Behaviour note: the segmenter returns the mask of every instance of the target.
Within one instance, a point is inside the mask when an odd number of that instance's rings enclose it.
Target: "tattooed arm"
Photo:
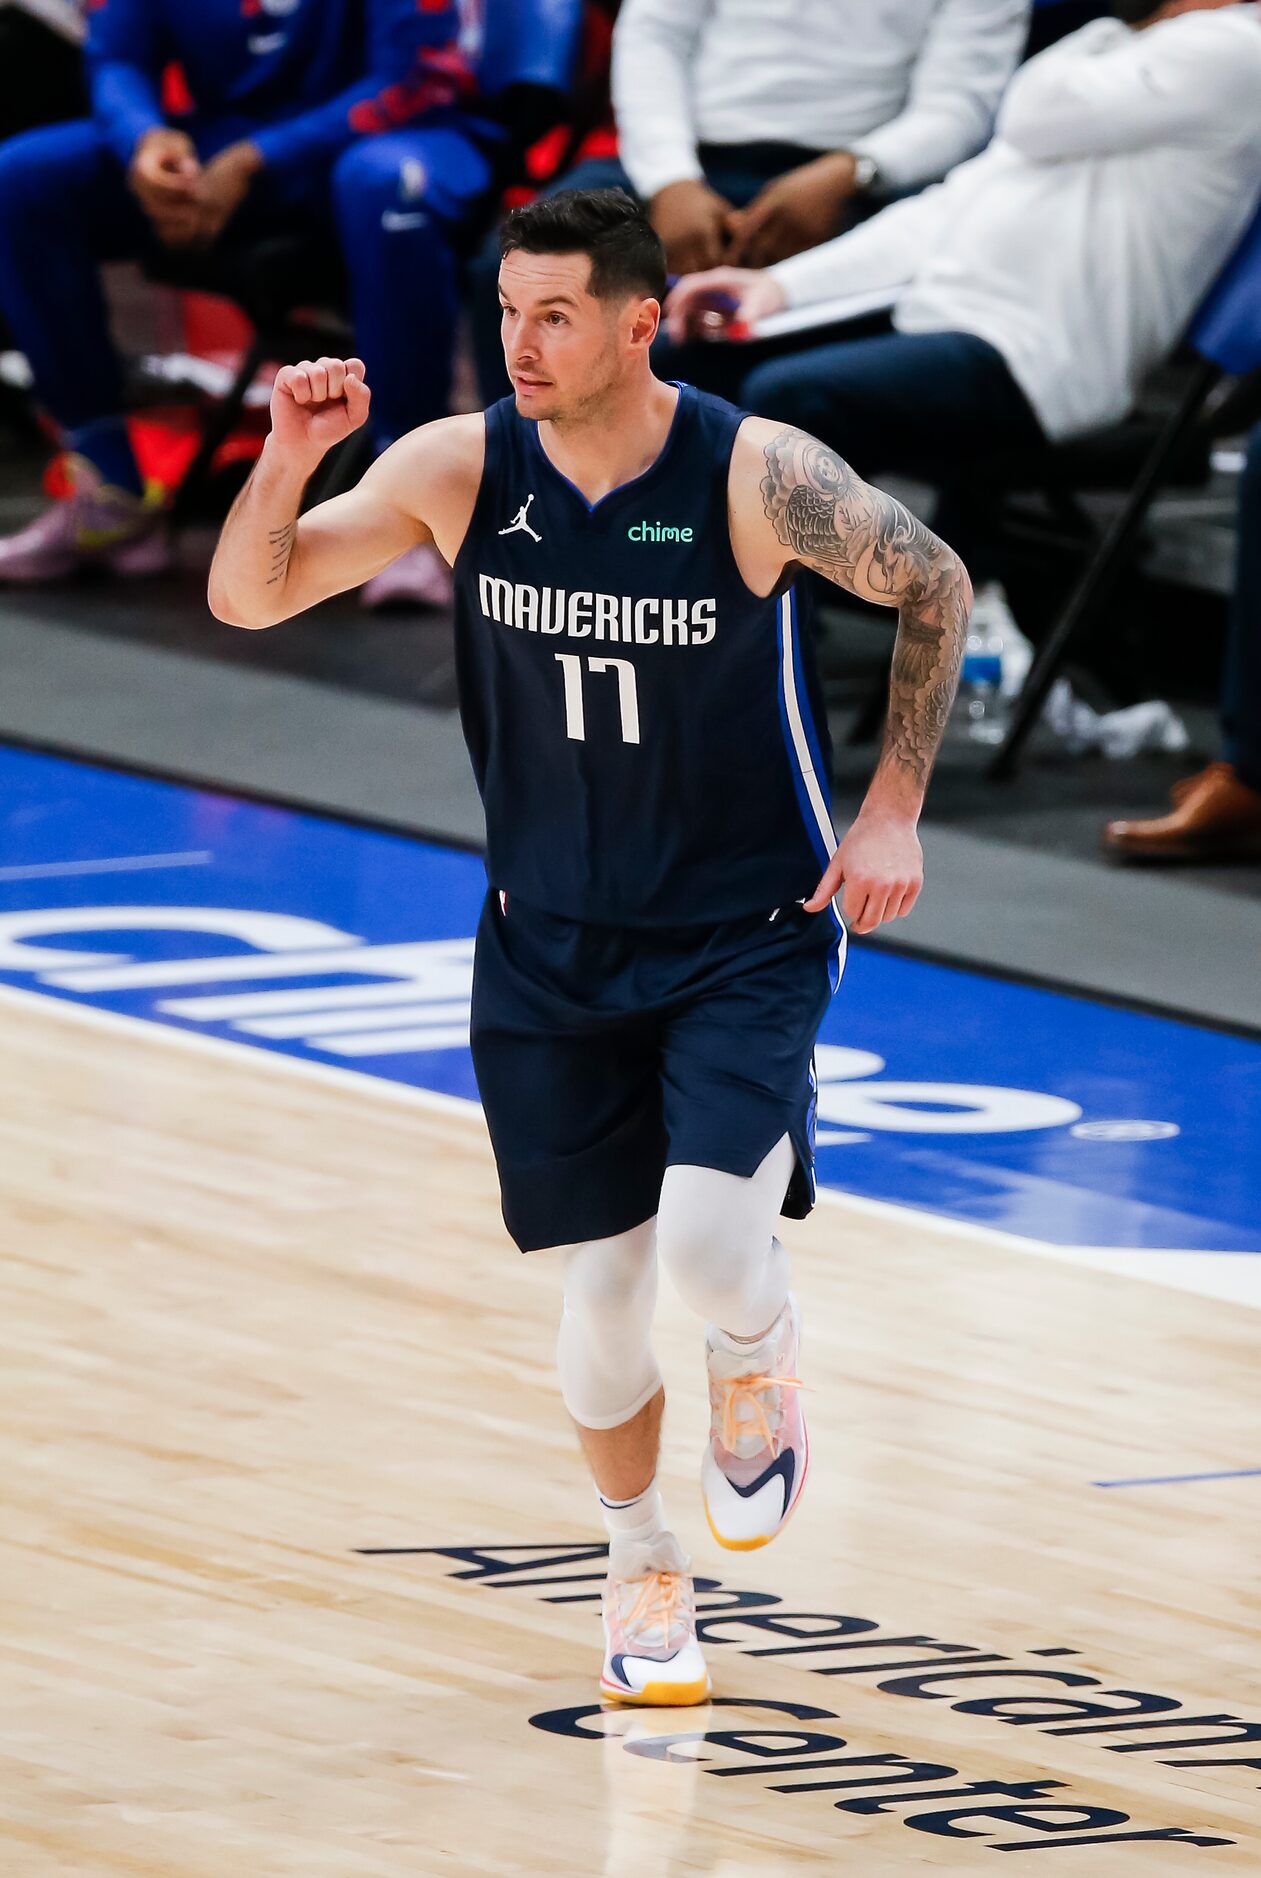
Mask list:
[[[366,421],[369,397],[361,361],[323,359],[280,371],[272,395],[272,428],[257,466],[227,517],[210,573],[208,596],[211,612],[227,623],[248,628],[267,627],[363,582],[413,546],[432,541],[452,561],[470,516],[481,472],[484,436],[481,416],[452,418],[424,427],[399,440],[373,463],[355,488],[298,518],[304,488],[327,451]]]
[[[889,709],[880,757],[860,813],[839,846],[807,907],[818,912],[844,885],[844,911],[860,934],[910,911],[922,886],[922,858],[916,828],[930,773],[956,690],[972,594],[966,571],[955,553],[893,498],[863,482],[836,453],[803,432],[751,418],[742,428],[733,467],[733,540],[750,585],[772,587],[792,565],[806,566],[866,600],[899,608],[899,622],[892,657]],[[759,518],[747,487],[757,451]]]

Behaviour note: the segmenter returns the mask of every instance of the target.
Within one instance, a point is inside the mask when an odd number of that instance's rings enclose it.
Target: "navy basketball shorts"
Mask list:
[[[471,1044],[475,1070],[497,1164],[505,1225],[522,1252],[624,1233],[655,1215],[666,1166],[693,1164],[749,1178],[782,1135],[789,1134],[798,1160],[781,1211],[802,1218],[814,1205],[815,1039],[843,967],[846,937],[831,914],[810,915],[797,905],[713,925],[645,928],[594,925],[559,917],[491,890],[479,920],[473,978]]]

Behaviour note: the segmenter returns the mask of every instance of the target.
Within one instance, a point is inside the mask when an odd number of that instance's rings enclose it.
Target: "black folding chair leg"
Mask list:
[[[1110,592],[1161,482],[1162,474],[1198,418],[1208,393],[1221,374],[1218,367],[1204,360],[1199,363],[1179,404],[1170,416],[1120,511],[1111,523],[1050,635],[1039,649],[1014,708],[1009,730],[986,771],[990,779],[1008,779],[1015,773],[1018,757],[1033,727],[1075,636]]]
[[[242,357],[233,383],[220,401],[209,410],[198,449],[174,496],[169,513],[172,526],[179,527],[186,521],[207,479],[214,457],[240,417],[247,394],[267,355],[266,343],[256,335]]]

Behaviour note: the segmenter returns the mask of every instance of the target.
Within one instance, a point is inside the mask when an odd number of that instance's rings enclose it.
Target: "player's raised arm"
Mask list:
[[[456,548],[472,502],[462,503],[466,485],[475,492],[482,450],[480,417],[446,419],[411,433],[382,454],[354,489],[298,517],[304,487],[327,452],[367,421],[370,397],[361,360],[324,358],[280,370],[271,401],[272,427],[257,465],[226,520],[210,572],[208,598],[211,611],[224,622],[246,628],[265,628],[364,582],[408,549],[438,539],[439,550]]]
[[[889,709],[880,757],[861,809],[806,907],[817,912],[844,886],[844,911],[860,933],[910,911],[922,886],[923,864],[916,828],[927,784],[957,688],[972,597],[967,571],[956,553],[890,495],[864,482],[834,451],[804,432],[754,418],[740,432],[744,454],[758,450],[763,527],[772,530],[781,568],[798,562],[866,600],[899,608],[899,622],[892,656]]]

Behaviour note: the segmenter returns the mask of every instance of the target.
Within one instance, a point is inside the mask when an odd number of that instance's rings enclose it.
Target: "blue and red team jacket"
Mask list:
[[[506,31],[491,24],[492,44],[486,45],[486,0],[88,0],[87,62],[94,113],[119,161],[127,165],[141,136],[167,121],[161,103],[161,74],[172,62],[180,67],[199,118],[245,121],[269,168],[283,174],[328,162],[356,138],[458,113],[465,120],[482,116],[474,100],[504,83],[542,83],[564,88],[576,44],[578,0],[487,0],[507,22]],[[487,61],[496,67],[494,86],[485,83]]]

